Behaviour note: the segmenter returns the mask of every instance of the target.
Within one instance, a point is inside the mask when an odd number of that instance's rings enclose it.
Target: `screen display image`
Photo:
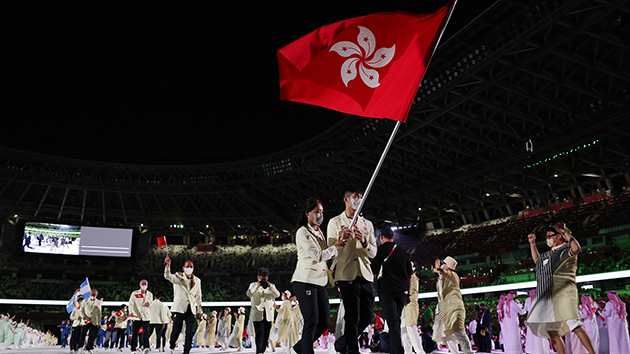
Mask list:
[[[80,226],[58,224],[40,223],[34,223],[30,222],[25,224],[22,246],[24,252],[35,253],[75,255],[79,255],[80,243],[80,236],[81,230]]]
[[[26,222],[21,246],[24,252],[50,254],[95,256],[118,257],[131,257],[133,229],[93,227],[44,223]]]

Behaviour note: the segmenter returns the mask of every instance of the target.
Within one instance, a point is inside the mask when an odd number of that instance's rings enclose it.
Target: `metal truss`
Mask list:
[[[629,183],[630,136],[630,1],[502,1],[469,27],[440,47],[419,90],[406,123],[402,125],[363,212],[379,226],[384,224],[453,226],[515,214],[526,206],[532,207],[567,198],[577,199],[597,189],[616,190]],[[114,226],[132,226],[150,230],[154,234],[185,235],[197,237],[289,232],[295,229],[302,202],[309,196],[317,196],[324,202],[329,218],[342,210],[341,188],[348,183],[366,185],[394,124],[387,120],[348,117],[324,134],[286,151],[248,160],[214,165],[178,166],[143,166],[110,164],[59,158],[0,148],[0,209],[6,219],[16,215],[32,220]],[[312,150],[312,142],[319,141],[320,150]],[[173,230],[172,224],[185,225],[183,230]]]

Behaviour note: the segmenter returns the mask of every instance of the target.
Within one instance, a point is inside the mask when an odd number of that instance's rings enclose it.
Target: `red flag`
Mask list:
[[[346,20],[322,27],[279,50],[280,99],[316,105],[359,116],[378,118],[388,118],[404,122],[442,31],[453,3],[448,4],[434,14],[414,14],[402,12],[380,13]]]
[[[165,236],[162,236],[157,238],[158,243],[158,247],[161,248],[163,246],[167,245],[166,239]]]
[[[138,298],[144,298],[143,294],[135,294],[135,297]]]

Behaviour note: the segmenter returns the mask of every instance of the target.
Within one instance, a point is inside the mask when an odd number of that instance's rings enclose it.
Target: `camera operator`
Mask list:
[[[269,282],[269,270],[266,268],[260,268],[258,271],[258,281],[251,283],[246,294],[251,300],[251,308],[250,317],[254,327],[257,354],[265,352],[267,345],[274,314],[274,310],[273,306],[276,298],[280,296],[280,292],[276,289],[275,285]]]

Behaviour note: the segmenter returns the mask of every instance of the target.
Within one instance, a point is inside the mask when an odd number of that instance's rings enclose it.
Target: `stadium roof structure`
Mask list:
[[[630,1],[545,0],[541,1],[501,1],[451,39],[442,42],[419,89],[406,123],[401,127],[362,212],[378,227],[385,224],[453,226],[517,214],[527,206],[546,205],[551,200],[578,199],[597,187],[614,191],[630,183]],[[168,166],[129,165],[78,160],[0,148],[0,213],[5,220],[18,217],[30,220],[110,226],[134,226],[169,235],[218,236],[294,231],[304,199],[312,195],[322,199],[328,218],[343,210],[341,189],[347,182],[366,186],[394,125],[392,121],[349,116],[321,135],[286,150],[247,160],[208,165]],[[174,224],[185,226],[181,229],[169,227]]]

